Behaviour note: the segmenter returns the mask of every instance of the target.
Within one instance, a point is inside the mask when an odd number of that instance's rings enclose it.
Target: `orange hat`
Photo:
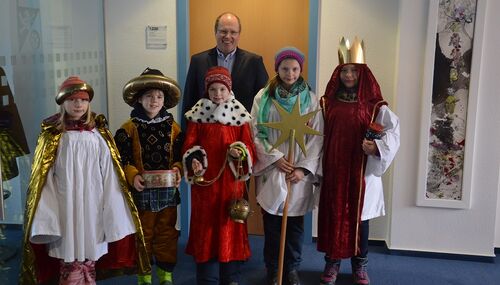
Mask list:
[[[77,76],[70,76],[63,82],[55,99],[57,104],[60,105],[70,96],[76,93],[86,92],[88,95],[89,102],[93,99],[94,92],[92,87],[84,81]],[[82,95],[77,95],[80,96]]]

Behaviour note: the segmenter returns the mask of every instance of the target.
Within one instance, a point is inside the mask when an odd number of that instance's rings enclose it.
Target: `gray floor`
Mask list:
[[[369,271],[372,284],[389,285],[447,285],[474,285],[478,284],[487,285],[500,285],[500,258],[496,258],[492,262],[456,260],[420,257],[389,254],[385,248],[380,246],[371,246],[369,256],[370,260]],[[21,229],[8,228],[3,231],[6,238],[0,241],[0,255],[13,250],[16,254],[0,266],[0,284],[4,285],[17,284],[17,277],[19,272]],[[265,271],[262,254],[263,238],[259,236],[250,236],[253,257],[243,266],[243,278],[246,285],[258,285],[265,284]],[[304,244],[303,261],[300,273],[302,283],[306,285],[319,284],[319,277],[323,268],[323,255],[316,251],[315,244]],[[191,257],[184,254],[185,239],[181,238],[179,242],[179,261],[174,273],[175,285],[195,285],[195,266]],[[349,259],[342,262],[340,277],[336,285],[352,284]],[[101,285],[122,284],[136,284],[136,276],[124,276],[97,282]]]

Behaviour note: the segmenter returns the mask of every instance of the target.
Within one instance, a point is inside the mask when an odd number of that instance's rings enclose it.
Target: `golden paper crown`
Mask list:
[[[365,64],[365,50],[363,41],[360,42],[356,36],[352,44],[342,36],[339,46],[338,53],[339,60],[339,64],[358,63]]]

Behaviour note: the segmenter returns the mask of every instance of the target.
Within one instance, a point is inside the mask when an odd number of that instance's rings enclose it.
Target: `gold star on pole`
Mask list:
[[[303,115],[300,114],[300,98],[298,97],[295,103],[291,112],[289,112],[282,107],[277,101],[273,99],[272,101],[276,108],[282,120],[280,122],[276,122],[260,123],[260,124],[271,128],[280,130],[280,135],[277,140],[273,146],[273,150],[282,144],[289,139],[291,133],[293,130],[295,134],[294,136],[295,140],[306,157],[306,152],[304,140],[304,135],[308,134],[313,135],[321,135],[320,132],[312,128],[307,125],[308,122],[320,109],[311,112]]]

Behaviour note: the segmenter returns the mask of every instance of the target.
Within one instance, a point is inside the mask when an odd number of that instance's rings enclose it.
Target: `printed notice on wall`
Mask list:
[[[149,49],[166,49],[167,45],[167,26],[147,26],[146,29],[146,48]]]

